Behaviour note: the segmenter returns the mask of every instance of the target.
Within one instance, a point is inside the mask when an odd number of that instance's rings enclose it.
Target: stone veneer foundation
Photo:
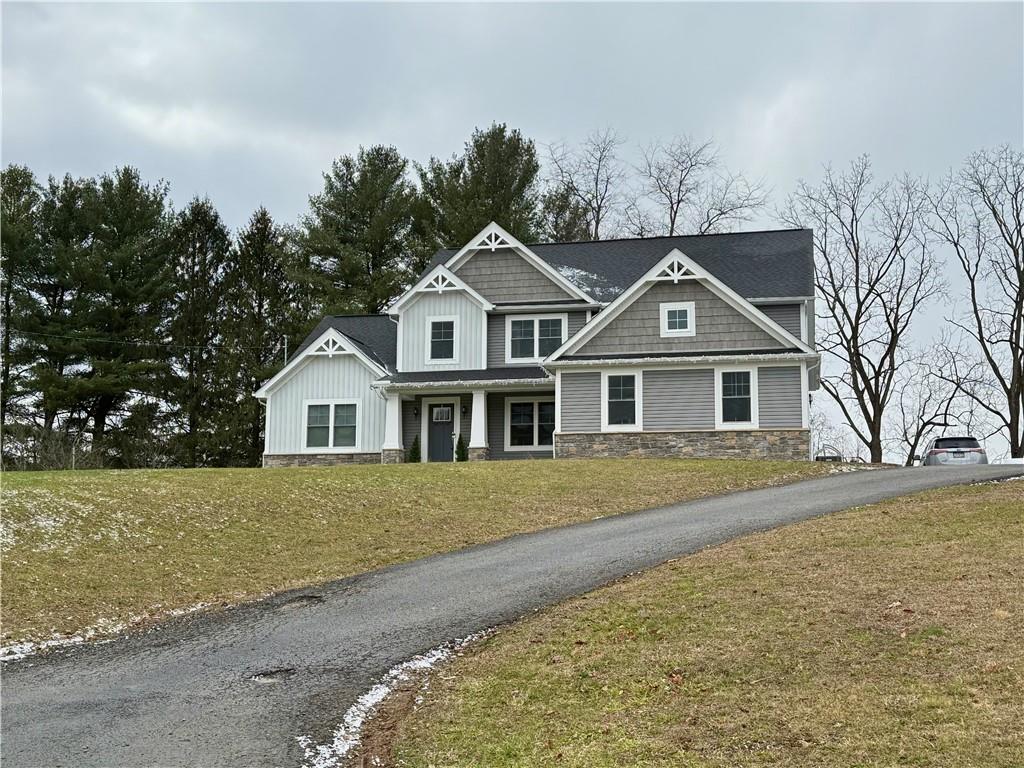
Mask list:
[[[738,458],[790,460],[809,460],[809,430],[801,429],[784,430],[644,432],[616,433],[562,433],[554,435],[555,458],[637,457]]]
[[[381,451],[371,453],[311,453],[264,455],[263,460],[263,467],[268,468],[306,466],[334,466],[356,464],[380,464],[382,460]]]
[[[383,449],[381,453],[381,464],[396,464],[405,463],[405,450],[401,449]]]
[[[467,453],[467,457],[469,461],[489,460],[490,456],[490,451],[489,447],[469,447]]]

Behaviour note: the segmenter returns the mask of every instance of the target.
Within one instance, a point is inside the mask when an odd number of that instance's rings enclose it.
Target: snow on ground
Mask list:
[[[103,637],[108,638],[105,642],[117,635],[145,621],[155,618],[164,619],[194,613],[209,607],[209,603],[199,603],[183,608],[164,610],[158,605],[141,614],[133,614],[124,623],[110,620],[102,620],[72,635],[55,634],[51,639],[36,641],[25,641],[0,647],[0,662],[10,662],[20,660],[47,650],[70,647]]]
[[[337,768],[348,754],[360,743],[362,728],[389,694],[401,684],[409,680],[415,673],[429,670],[448,659],[466,646],[489,635],[494,630],[486,630],[447,643],[392,667],[379,682],[357,699],[345,714],[340,725],[335,729],[331,743],[318,745],[308,736],[295,737],[304,751],[305,760],[302,768]]]

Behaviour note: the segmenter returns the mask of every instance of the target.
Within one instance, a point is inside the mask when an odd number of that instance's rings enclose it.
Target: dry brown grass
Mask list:
[[[102,621],[131,622],[199,603],[225,603],[328,580],[443,551],[452,550],[518,533],[717,493],[786,482],[822,474],[827,468],[806,462],[659,460],[599,460],[571,462],[536,461],[263,470],[187,470],[2,473],[2,581],[3,642],[77,631]]]
[[[401,723],[392,758],[401,766],[936,766],[1024,766],[1024,612],[1024,481],[933,491],[749,537],[686,558],[551,609],[503,631],[435,677],[424,705]]]

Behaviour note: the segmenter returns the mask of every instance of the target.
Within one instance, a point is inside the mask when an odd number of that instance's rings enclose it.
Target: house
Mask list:
[[[814,347],[814,280],[811,232],[803,229],[726,234],[525,245],[493,222],[461,249],[440,251],[419,280],[384,315],[324,317],[285,367],[254,394],[266,404],[265,466],[403,461],[415,438],[419,437],[422,461],[452,461],[456,439],[465,439],[470,460],[643,455],[809,458],[808,392],[817,389],[820,358]]]

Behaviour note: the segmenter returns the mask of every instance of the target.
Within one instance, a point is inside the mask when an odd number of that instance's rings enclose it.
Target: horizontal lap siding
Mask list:
[[[578,350],[578,354],[612,354],[650,352],[657,353],[768,349],[778,349],[783,345],[704,286],[692,280],[678,283],[656,283],[625,309],[590,341]],[[694,317],[695,336],[662,338],[660,326],[660,303],[694,301]]]
[[[375,452],[380,450],[383,440],[385,402],[370,387],[379,374],[371,371],[352,355],[342,355],[331,358],[312,354],[296,373],[272,393],[267,408],[267,428],[269,432],[268,454],[291,454],[303,452],[305,442],[303,427],[303,404],[304,400],[327,399],[336,400],[358,398],[357,419],[361,452]]]
[[[544,301],[574,298],[516,252],[509,249],[499,249],[493,252],[485,251],[478,252],[456,270],[457,275],[483,296],[493,302]]]
[[[553,447],[537,451],[505,451],[505,397],[529,397],[539,399],[554,400],[554,391],[548,392],[492,393],[487,395],[487,436],[491,459],[498,459],[553,458]]]
[[[488,368],[508,367],[505,356],[505,345],[506,315],[498,314],[490,314],[488,318],[488,345],[487,364]],[[568,314],[567,332],[570,339],[586,322],[586,311],[577,311],[557,314]],[[544,314],[540,312],[536,314]]]
[[[598,432],[601,428],[601,375],[599,372],[561,373],[560,396],[561,432]]]
[[[692,430],[715,429],[715,403],[714,369],[689,370],[647,370],[643,372],[643,427],[645,431],[672,430]]]
[[[794,304],[773,304],[757,305],[758,309],[798,339],[801,338],[801,304],[796,303]]]
[[[801,368],[796,366],[762,367],[758,369],[758,404],[760,428],[800,428],[802,424]]]

